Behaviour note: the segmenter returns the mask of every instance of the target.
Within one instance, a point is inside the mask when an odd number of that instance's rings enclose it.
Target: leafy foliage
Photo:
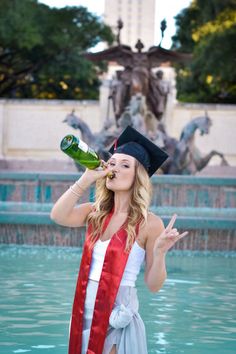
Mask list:
[[[176,18],[177,31],[173,39],[173,47],[178,50],[188,52],[193,52],[193,59],[189,67],[177,66],[177,85],[178,99],[187,102],[236,103],[236,62],[235,58],[236,48],[236,0],[194,0],[189,7],[183,10]]]
[[[66,7],[61,9],[51,8],[34,0],[0,0],[0,97],[36,98],[87,99],[95,99],[98,95],[98,75],[104,68],[104,64],[97,67],[82,57],[81,53],[93,47],[101,41],[112,42],[113,36],[110,28],[101,22],[99,18],[89,12],[83,7]]]

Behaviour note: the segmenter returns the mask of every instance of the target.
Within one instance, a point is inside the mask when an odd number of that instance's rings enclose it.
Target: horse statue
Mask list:
[[[219,156],[221,159],[221,165],[229,165],[222,153],[214,149],[204,156],[203,157],[200,151],[195,144],[195,134],[198,129],[201,135],[209,134],[209,131],[212,124],[212,121],[205,112],[205,116],[197,117],[185,125],[181,133],[179,141],[175,139],[168,137],[165,131],[162,126],[162,132],[164,135],[164,147],[167,152],[170,156],[167,161],[163,164],[162,169],[164,174],[191,174],[193,175],[197,172],[202,170],[209,162],[213,156]]]

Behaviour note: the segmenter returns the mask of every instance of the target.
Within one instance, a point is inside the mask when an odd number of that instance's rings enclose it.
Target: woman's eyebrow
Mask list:
[[[130,162],[128,159],[123,159],[120,161],[125,161]],[[117,160],[114,158],[110,158],[110,160]]]

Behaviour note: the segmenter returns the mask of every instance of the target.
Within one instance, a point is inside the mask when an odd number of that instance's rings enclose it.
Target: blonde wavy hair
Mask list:
[[[135,174],[130,201],[128,218],[124,225],[127,233],[127,238],[125,251],[129,252],[136,237],[136,227],[139,222],[141,227],[147,223],[148,210],[152,196],[152,186],[148,174],[142,164],[136,160],[135,169]],[[111,211],[114,205],[114,192],[106,188],[106,178],[96,181],[96,190],[94,206],[94,210],[88,215],[87,224],[91,224],[92,231],[90,235],[91,243],[91,247],[93,247],[96,240],[102,233],[103,228],[106,217]]]

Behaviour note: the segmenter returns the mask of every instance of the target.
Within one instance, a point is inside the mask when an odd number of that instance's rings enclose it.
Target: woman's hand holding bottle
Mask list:
[[[77,182],[82,189],[87,189],[91,184],[95,183],[98,179],[103,178],[105,178],[108,174],[110,172],[108,168],[108,164],[104,161],[102,159],[102,166],[98,167],[97,168],[92,170],[87,168],[83,174]]]

